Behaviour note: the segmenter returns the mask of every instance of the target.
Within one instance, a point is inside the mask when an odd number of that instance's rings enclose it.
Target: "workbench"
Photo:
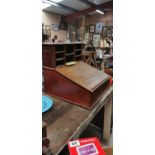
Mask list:
[[[105,141],[108,141],[110,137],[111,122],[112,108],[112,103],[113,89],[114,88],[110,87],[103,91],[104,92],[102,96],[98,102],[91,110],[63,101],[52,97],[53,101],[54,99],[54,104],[52,108],[47,112],[42,115],[43,117],[43,122],[44,120],[47,124],[47,137],[50,141],[50,147],[54,155],[58,155],[63,149],[67,144],[69,140],[72,140],[78,138],[82,132],[86,129],[88,125],[99,111],[104,107],[104,112],[103,116],[104,120],[103,121],[104,125],[103,132],[103,136]]]

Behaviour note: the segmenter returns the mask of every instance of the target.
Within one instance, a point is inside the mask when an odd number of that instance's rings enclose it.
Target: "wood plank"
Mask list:
[[[96,88],[109,79],[109,75],[105,74],[104,72],[100,71],[97,69],[83,62],[78,62],[78,63],[72,66],[68,67],[65,66],[60,68],[56,68],[56,69],[59,73],[63,75],[69,79],[73,81],[84,88],[90,91],[91,92],[93,92]]]
[[[104,151],[105,151],[106,155],[113,155],[113,147],[103,147]]]
[[[66,59],[64,58],[57,58],[56,61],[60,61]]]
[[[47,129],[46,131],[47,122],[46,124],[43,120],[42,123],[42,138],[48,137],[47,136]]]
[[[56,51],[56,54],[63,53],[65,53],[65,51]]]
[[[42,122],[42,128],[45,127],[46,127],[47,123],[43,121]]]
[[[81,57],[81,54],[77,55],[74,56],[76,57]]]
[[[49,138],[50,142],[50,148],[51,148],[54,155],[58,155],[67,143],[68,141],[77,137],[85,130],[88,125],[89,122],[93,119],[96,114],[109,100],[112,96],[112,87],[109,87],[102,97],[94,107],[94,108],[90,110],[83,108],[79,106],[73,105],[67,102],[53,98],[54,102],[53,108],[46,113],[43,114],[43,119],[46,123],[47,121],[47,138]]]
[[[76,53],[73,52],[71,53],[66,53],[66,56],[74,55]]]
[[[104,125],[103,136],[105,141],[108,142],[110,138],[111,123],[112,111],[112,97],[106,105],[105,104],[104,113]]]

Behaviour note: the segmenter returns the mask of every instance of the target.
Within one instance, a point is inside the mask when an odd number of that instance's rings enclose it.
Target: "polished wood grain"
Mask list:
[[[82,58],[81,56],[84,45],[83,43],[72,43],[74,44],[67,43],[63,44],[58,43],[60,44],[42,44],[42,56],[43,66],[50,67],[54,68],[63,65],[65,65],[66,62],[77,61],[81,60]]]
[[[109,79],[109,76],[103,72],[83,62],[78,62],[77,64],[67,67],[65,66],[60,68],[56,68],[56,71],[60,73],[72,81],[73,81],[84,88],[91,92],[92,92],[103,83]]]
[[[56,97],[60,99],[62,99],[69,102],[77,104],[84,107],[90,107],[90,100],[91,96],[90,92],[89,92],[73,82],[60,74],[54,69],[52,69],[44,68],[44,90],[46,94]],[[85,95],[84,96],[84,97],[81,96]]]
[[[46,127],[47,123],[43,121],[42,122],[42,128],[45,127]]]
[[[109,87],[109,84],[110,76],[82,62],[80,62],[76,64],[71,66],[63,66],[55,69],[46,67],[43,67],[44,77],[44,90],[46,94],[59,98],[72,103],[77,104],[83,107],[88,108],[92,108],[103,93],[105,88]]]
[[[56,65],[56,63],[55,50],[53,46],[45,45],[47,46],[42,46],[42,52],[43,50],[42,55],[43,66],[55,67]]]

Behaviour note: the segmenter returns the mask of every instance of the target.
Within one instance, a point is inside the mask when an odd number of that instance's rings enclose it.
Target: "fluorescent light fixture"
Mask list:
[[[97,10],[95,11],[101,14],[103,14],[105,13],[99,10]]]
[[[51,6],[51,4],[43,3],[42,5],[42,9],[49,8],[47,7]]]
[[[62,1],[63,0],[52,0],[53,2],[58,3]]]
[[[54,5],[52,6],[57,6],[58,8],[58,4],[55,4],[57,3],[49,0],[43,0],[42,2],[43,4],[42,9],[44,9],[48,7]],[[60,1],[61,0],[59,0],[59,1]]]

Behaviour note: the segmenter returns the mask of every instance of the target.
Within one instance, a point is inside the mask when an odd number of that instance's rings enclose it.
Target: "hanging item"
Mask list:
[[[95,31],[95,26],[94,25],[90,25],[89,27],[89,31],[90,33],[94,33]]]
[[[102,33],[103,23],[101,22],[97,22],[96,24],[96,28],[95,32],[98,33]]]
[[[99,34],[94,34],[93,37],[93,45],[94,47],[98,47],[99,45],[99,43],[101,35]]]
[[[54,31],[59,31],[60,29],[60,24],[51,24],[51,29]]]

